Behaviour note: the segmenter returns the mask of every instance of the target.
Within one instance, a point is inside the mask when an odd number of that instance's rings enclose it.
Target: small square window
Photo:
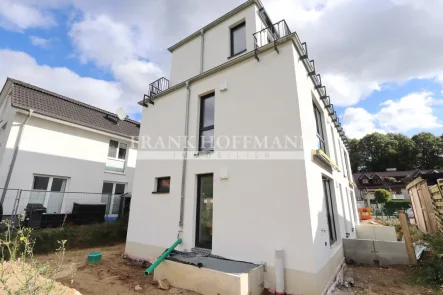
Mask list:
[[[170,191],[170,177],[161,177],[157,178],[156,188],[156,192],[154,193],[169,193]]]

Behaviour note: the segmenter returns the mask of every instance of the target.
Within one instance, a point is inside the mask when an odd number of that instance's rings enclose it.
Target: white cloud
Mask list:
[[[37,36],[30,36],[29,38],[32,44],[35,46],[47,49],[48,48],[49,48],[51,41],[51,39],[42,38]]]
[[[19,31],[31,28],[45,28],[50,27],[55,25],[56,23],[54,19],[51,14],[34,6],[13,0],[0,0],[0,27],[11,30],[17,30]]]
[[[139,94],[137,97],[128,95],[129,92],[125,92],[121,84],[117,82],[110,82],[86,77],[82,77],[68,69],[63,67],[51,67],[44,65],[39,65],[34,58],[23,52],[19,52],[10,50],[0,50],[0,83],[4,83],[7,76],[21,80],[49,90],[87,103],[110,111],[115,112],[118,106],[121,106],[131,114],[138,113],[140,109],[136,102],[141,98]]]
[[[420,93],[412,93],[397,100],[387,100],[379,105],[383,107],[377,112],[372,114],[361,108],[353,108],[351,107],[346,109],[343,118],[343,126],[347,135],[351,138],[360,138],[369,133],[376,132],[386,133],[389,132],[404,133],[414,129],[421,130],[428,130],[443,127],[442,123],[440,123],[432,108],[443,103],[443,102],[432,97],[432,93],[426,92]]]

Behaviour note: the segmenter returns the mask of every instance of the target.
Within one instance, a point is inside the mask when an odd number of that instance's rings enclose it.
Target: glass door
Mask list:
[[[213,212],[213,174],[208,174],[204,175],[199,175],[198,178],[197,212],[196,231],[196,247],[211,249],[212,248]]]
[[[66,184],[67,179],[57,178],[52,178],[51,189],[49,193],[49,197],[47,207],[47,213],[56,214],[60,214],[63,202],[64,195]]]

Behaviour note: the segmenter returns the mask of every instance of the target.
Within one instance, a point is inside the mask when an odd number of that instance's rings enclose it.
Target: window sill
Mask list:
[[[231,59],[240,55],[246,52],[247,50],[248,49],[244,49],[244,50],[237,53],[228,57],[227,59]]]
[[[206,155],[214,153],[214,150],[210,150],[208,151],[200,151],[194,154],[195,157],[197,157],[201,155]]]
[[[125,159],[121,159],[109,157],[107,157],[108,160],[112,160],[121,162],[125,162],[127,160]]]
[[[152,192],[152,194],[168,194],[171,192],[167,191],[169,192]]]
[[[124,177],[126,175],[125,172],[121,172],[111,171],[106,170],[103,172],[111,174],[123,175]]]

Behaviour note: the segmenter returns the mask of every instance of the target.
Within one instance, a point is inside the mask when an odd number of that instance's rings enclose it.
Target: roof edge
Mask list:
[[[81,106],[97,111],[104,114],[111,115],[116,117],[118,116],[114,113],[99,108],[82,102],[62,95],[45,89],[13,78],[7,77],[7,79],[5,85],[9,82],[13,85],[17,84],[23,87],[25,87],[53,96]],[[141,123],[140,122],[127,118],[128,119],[123,120],[135,125],[139,125]]]
[[[260,1],[261,0],[248,0],[227,13],[218,18],[214,21],[205,26],[204,27],[185,38],[173,45],[168,48],[168,51],[172,53],[174,50],[193,39],[199,35],[200,35],[201,30],[205,31],[210,29],[215,26],[232,16],[241,11],[245,9],[253,4],[257,4],[257,7],[262,8],[263,6]]]

